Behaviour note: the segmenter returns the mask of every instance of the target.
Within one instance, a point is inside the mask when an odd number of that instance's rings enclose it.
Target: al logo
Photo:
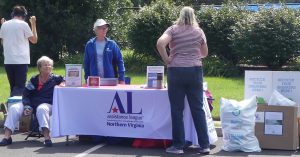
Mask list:
[[[113,113],[130,114],[142,114],[142,109],[140,109],[140,111],[136,113],[133,113],[133,112],[132,108],[133,110],[132,97],[132,92],[126,92],[127,100],[127,104],[122,103],[122,102],[118,93],[119,92],[116,92],[110,107],[109,111],[106,113]],[[125,110],[124,106],[127,107],[127,110]],[[114,105],[115,104],[117,105]]]

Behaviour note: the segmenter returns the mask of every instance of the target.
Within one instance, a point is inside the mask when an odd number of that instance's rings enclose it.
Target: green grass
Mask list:
[[[220,103],[220,98],[222,97],[230,99],[242,100],[243,99],[244,91],[244,79],[242,78],[230,78],[210,77],[206,77],[205,76],[204,81],[208,82],[208,88],[212,93],[215,100],[213,104],[214,105],[214,109],[212,113],[212,114],[215,119],[219,119],[220,113],[220,106],[219,101]],[[9,96],[9,84],[7,78],[6,73],[3,67],[0,67],[0,102],[5,102]],[[142,73],[143,74],[127,73],[126,76],[130,76],[131,78],[131,83],[134,84],[145,84],[146,82],[146,74]],[[65,76],[65,68],[63,67],[57,67],[52,71],[56,74]],[[37,69],[35,67],[31,67],[30,69],[29,67],[28,76],[27,74],[28,79],[32,76],[38,73]]]
[[[233,99],[238,100],[238,101],[243,100],[244,94],[244,79],[242,78],[229,78],[211,77],[204,77],[204,81],[208,83],[208,87],[209,91],[211,91],[212,94],[214,99],[215,99],[213,103],[214,109],[212,112],[214,119],[219,120],[220,116],[220,99],[221,97],[229,99]]]

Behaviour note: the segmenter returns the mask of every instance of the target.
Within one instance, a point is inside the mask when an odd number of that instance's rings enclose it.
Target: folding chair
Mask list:
[[[30,137],[35,137],[39,138],[44,137],[39,130],[39,124],[37,118],[35,114],[32,114],[31,117],[30,129],[29,133],[25,139],[26,140]]]

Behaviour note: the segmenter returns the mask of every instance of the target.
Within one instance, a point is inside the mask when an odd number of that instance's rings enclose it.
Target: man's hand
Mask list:
[[[32,36],[28,38],[31,43],[36,44],[38,40],[38,38],[36,28],[36,17],[35,16],[31,16],[29,20],[31,24],[31,28],[32,30],[33,36]]]
[[[31,16],[29,20],[31,24],[32,25],[36,25],[36,17],[35,16]]]
[[[121,81],[120,79],[119,84],[125,84],[125,81]]]
[[[1,26],[6,20],[3,18],[1,18]]]

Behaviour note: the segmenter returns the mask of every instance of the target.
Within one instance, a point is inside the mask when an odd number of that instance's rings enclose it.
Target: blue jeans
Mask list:
[[[180,149],[184,148],[185,140],[185,136],[183,119],[184,101],[186,95],[190,107],[192,116],[194,123],[195,128],[198,136],[198,142],[201,148],[209,148],[209,138],[207,132],[207,125],[206,120],[205,113],[203,109],[203,76],[202,67],[168,67],[168,92],[171,108],[172,126],[172,130],[173,146]]]

